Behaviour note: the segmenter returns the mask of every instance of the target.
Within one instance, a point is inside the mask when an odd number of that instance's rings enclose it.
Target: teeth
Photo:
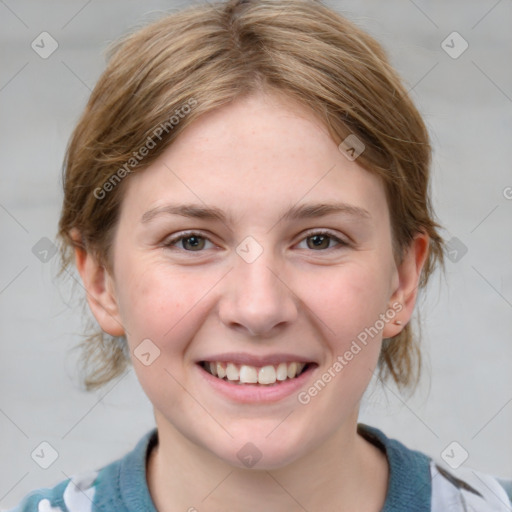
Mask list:
[[[223,367],[221,363],[213,363],[209,363],[213,366],[215,364],[216,368],[216,375],[220,378],[224,378],[226,375],[226,371],[224,367]],[[214,374],[215,376],[215,373],[213,373]]]
[[[261,368],[258,373],[258,383],[263,384],[272,384],[276,382],[276,371],[274,367],[269,365]]]
[[[277,366],[269,365],[262,367],[256,367],[248,365],[242,365],[239,367],[233,363],[211,362],[206,362],[205,369],[214,376],[241,384],[254,384],[271,385],[276,383],[276,381],[282,381],[294,378],[301,373],[306,364],[297,362],[285,363],[281,363]]]
[[[246,365],[242,365],[240,369],[239,375],[239,379],[241,383],[257,383],[258,381],[258,373],[255,367],[248,366]]]
[[[238,368],[233,364],[232,363],[228,363],[226,367],[226,375],[228,380],[233,381],[238,381],[240,376]]]
[[[280,363],[277,368],[276,376],[277,380],[282,381],[286,380],[287,376],[287,364],[285,363]]]
[[[297,363],[293,362],[288,365],[287,373],[288,377],[288,378],[292,378],[296,375],[297,371]]]

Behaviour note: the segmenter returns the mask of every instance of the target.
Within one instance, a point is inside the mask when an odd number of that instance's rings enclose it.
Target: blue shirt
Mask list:
[[[452,512],[469,510],[491,512],[511,511],[512,493],[511,482],[500,481],[493,477],[472,471],[467,473],[468,478],[461,479],[460,475],[448,472],[423,453],[409,449],[397,440],[387,438],[382,431],[359,423],[357,432],[385,452],[390,470],[386,500],[382,512]],[[159,441],[156,427],[141,438],[133,450],[121,458],[97,470],[71,477],[52,488],[35,490],[25,497],[19,505],[10,512],[157,512],[148,490],[146,475],[146,460],[151,450]]]

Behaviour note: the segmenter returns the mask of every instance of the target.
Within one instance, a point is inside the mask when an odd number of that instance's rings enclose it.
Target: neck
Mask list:
[[[341,427],[338,431],[306,456],[280,468],[271,470],[245,469],[232,466],[208,451],[192,442],[156,414],[159,436],[159,442],[149,456],[147,466],[147,478],[149,490],[158,512],[169,512],[177,510],[199,511],[228,510],[250,512],[260,511],[263,499],[265,508],[275,511],[292,511],[357,510],[361,512],[379,512],[384,505],[389,475],[387,459],[380,450],[357,434],[357,418]]]

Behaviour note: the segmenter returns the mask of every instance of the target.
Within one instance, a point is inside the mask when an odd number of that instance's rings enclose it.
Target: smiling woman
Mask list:
[[[86,289],[89,306],[101,329],[83,344],[87,388],[99,387],[121,373],[130,361],[154,409],[156,425],[128,455],[100,470],[31,494],[17,510],[148,510],[196,510],[197,495],[210,497],[200,510],[256,511],[335,510],[379,511],[508,510],[506,491],[494,477],[473,472],[456,478],[427,456],[386,437],[380,430],[358,423],[360,401],[376,368],[403,388],[416,384],[420,356],[410,322],[418,294],[443,258],[443,242],[429,202],[430,146],[426,127],[381,48],[371,37],[319,2],[311,0],[229,2],[197,6],[168,16],[118,42],[69,143],[64,170],[64,202],[60,221],[63,267],[75,262]],[[167,119],[192,97],[195,102],[165,134],[107,191],[105,186]]]
[[[438,262],[442,262],[442,240],[436,229],[427,192],[430,158],[430,145],[424,124],[380,46],[366,34],[338,15],[333,19],[329,10],[317,2],[299,2],[295,4],[268,2],[238,5],[232,2],[209,12],[206,7],[196,7],[166,18],[119,41],[112,49],[109,65],[98,83],[70,142],[66,159],[65,200],[60,223],[64,264],[71,264],[74,227],[80,234],[79,243],[94,251],[104,264],[111,267],[109,252],[125,184],[135,172],[149,167],[189,124],[208,113],[258,90],[279,92],[288,102],[292,99],[309,109],[330,136],[339,143],[354,137],[365,147],[357,159],[358,164],[382,179],[389,207],[394,255],[397,260],[420,228],[429,236],[429,252],[422,272],[420,285],[424,286]],[[407,324],[390,340],[385,339],[379,365],[383,377],[390,376],[401,386],[413,385],[417,381],[420,359],[411,326]],[[127,362],[122,343],[116,345],[118,353],[112,357],[111,341],[98,331],[84,345],[84,361],[91,361],[85,381],[89,389],[102,385],[123,372]],[[159,142],[140,163],[132,156],[176,110],[183,111],[183,117],[173,130],[159,135]],[[133,161],[133,166],[120,185],[104,190],[116,172]],[[192,98],[194,107],[185,114],[183,108]],[[298,39],[295,47],[289,40],[290,32]],[[169,32],[182,34],[178,39],[170,40]],[[275,18],[276,13],[286,13],[287,18]],[[101,190],[101,203],[96,196],[94,190]],[[204,167],[210,173],[212,159]],[[205,34],[204,19],[211,30]],[[304,194],[310,184],[304,180]],[[293,180],[301,179],[297,171]]]

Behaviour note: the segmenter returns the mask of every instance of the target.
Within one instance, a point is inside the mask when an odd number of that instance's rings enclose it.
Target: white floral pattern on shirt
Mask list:
[[[52,507],[50,501],[47,499],[42,499],[38,504],[38,512],[63,512],[61,508],[59,507]]]
[[[98,475],[97,470],[86,474],[71,478],[63,493],[63,500],[68,512],[92,512],[92,508],[95,491],[94,483]],[[38,505],[38,512],[65,512],[59,507],[53,507],[48,499],[42,499]]]

